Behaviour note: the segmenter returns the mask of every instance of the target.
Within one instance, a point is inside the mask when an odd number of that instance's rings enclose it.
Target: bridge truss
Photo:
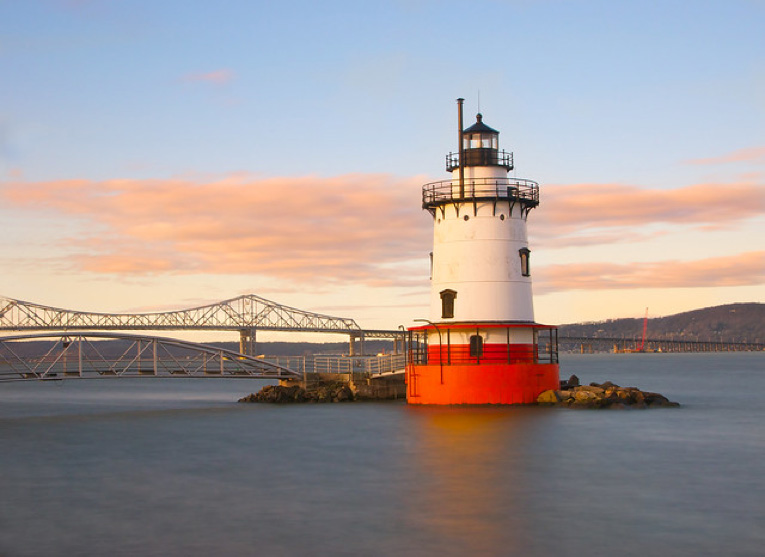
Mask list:
[[[216,377],[274,379],[299,378],[303,375],[285,367],[257,358],[221,348],[179,340],[148,336],[85,332],[76,334],[64,333],[42,333],[0,337],[0,382],[26,380],[57,380],[73,378],[134,377]],[[98,342],[105,340],[121,341],[117,343]]]
[[[68,310],[8,298],[0,297],[0,330],[13,331],[56,330],[68,331],[127,330],[252,330],[291,331],[339,333],[363,336],[363,331],[353,319],[336,317],[306,311],[279,304],[254,295],[245,295],[208,305],[177,311],[146,313],[99,313]]]

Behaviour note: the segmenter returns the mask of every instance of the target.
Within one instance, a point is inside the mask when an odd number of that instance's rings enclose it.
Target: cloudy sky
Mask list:
[[[556,324],[621,317],[660,316],[717,304],[765,300],[765,3],[759,0],[681,1],[390,0],[348,1],[5,0],[0,2],[0,213],[1,295],[66,308],[95,311],[149,311],[186,308],[250,293],[303,309],[353,318],[366,328],[396,328],[428,314],[428,254],[431,249],[432,218],[420,208],[421,184],[446,178],[443,156],[456,149],[456,97],[466,98],[467,125],[478,110],[500,134],[500,148],[515,152],[516,176],[540,182],[541,204],[529,217],[537,321]]]

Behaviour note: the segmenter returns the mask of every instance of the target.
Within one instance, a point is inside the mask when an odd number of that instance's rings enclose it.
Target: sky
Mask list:
[[[446,178],[445,155],[457,149],[456,98],[465,97],[466,126],[480,110],[486,124],[500,131],[500,148],[515,153],[514,176],[539,181],[541,202],[528,219],[536,321],[551,325],[625,317],[660,316],[727,303],[765,300],[765,3],[761,0],[679,1],[428,0],[342,1],[0,0],[0,295],[61,308],[105,312],[143,312],[185,309],[249,293],[308,311],[353,318],[365,329],[393,329],[428,316],[432,217],[421,209],[421,185]]]

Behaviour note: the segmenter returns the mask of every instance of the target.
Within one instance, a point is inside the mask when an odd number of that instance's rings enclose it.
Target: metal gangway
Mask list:
[[[0,337],[0,382],[31,380],[50,380],[128,377],[163,377],[279,379],[301,378],[303,374],[275,363],[222,348],[180,340],[140,335],[114,334],[93,331],[73,333],[39,333]],[[118,343],[103,343],[107,339]]]

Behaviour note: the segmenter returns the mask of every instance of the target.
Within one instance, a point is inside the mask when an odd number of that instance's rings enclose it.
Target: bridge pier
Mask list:
[[[240,353],[251,356],[256,356],[256,328],[250,328],[248,329],[239,329],[240,337]]]
[[[355,356],[359,355],[362,356],[365,354],[364,343],[364,336],[351,334],[349,337],[349,356]],[[356,342],[358,339],[358,343],[360,352],[358,355],[356,352]]]

